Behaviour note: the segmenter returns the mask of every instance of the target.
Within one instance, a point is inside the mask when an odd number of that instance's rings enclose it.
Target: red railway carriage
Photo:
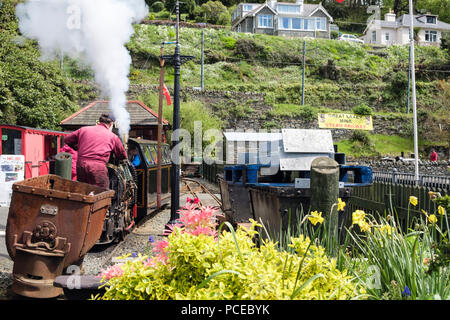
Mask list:
[[[25,159],[25,179],[48,174],[50,170],[51,161],[63,145],[64,136],[68,134],[63,132],[22,126],[0,124],[0,154],[24,155]]]

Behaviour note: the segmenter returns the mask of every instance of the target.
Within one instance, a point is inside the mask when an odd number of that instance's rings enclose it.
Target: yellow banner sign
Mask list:
[[[336,129],[366,130],[373,130],[372,116],[367,116],[351,114],[341,114],[333,113],[331,114],[318,114],[319,128]]]

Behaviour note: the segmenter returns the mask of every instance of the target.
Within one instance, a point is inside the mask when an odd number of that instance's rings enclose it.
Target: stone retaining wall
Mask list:
[[[413,160],[405,161],[401,160],[397,161],[369,160],[360,160],[356,162],[352,162],[352,164],[356,164],[365,165],[371,166],[373,171],[379,171],[388,172],[395,171],[403,173],[415,173],[415,164]],[[450,161],[443,160],[435,162],[427,161],[423,161],[419,160],[419,173],[429,175],[443,175],[450,176]]]

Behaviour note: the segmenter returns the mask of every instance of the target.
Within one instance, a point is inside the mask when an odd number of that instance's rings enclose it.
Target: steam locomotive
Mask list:
[[[100,238],[96,244],[106,244],[115,241],[121,241],[137,221],[147,215],[149,209],[156,207],[157,142],[150,140],[129,138],[127,144],[128,148],[128,159],[118,161],[112,155],[107,165],[110,182],[110,189],[116,191],[105,219],[103,230]],[[170,193],[170,171],[172,167],[170,156],[169,145],[162,142],[161,183],[161,192],[163,196]],[[134,165],[129,161],[135,156],[130,153],[136,149],[140,164]]]

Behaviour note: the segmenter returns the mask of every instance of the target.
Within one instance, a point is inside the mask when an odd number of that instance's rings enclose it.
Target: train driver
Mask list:
[[[139,166],[141,162],[138,152],[137,148],[135,146],[131,146],[131,148],[129,150],[130,157],[129,158],[131,159],[131,163],[134,167],[138,167]]]
[[[111,152],[113,152],[118,160],[126,159],[127,155],[123,145],[119,137],[112,132],[113,125],[115,120],[113,114],[101,114],[98,125],[82,127],[65,137],[64,142],[74,149],[78,148],[78,156],[76,168],[77,176],[78,181],[95,185],[109,190],[109,182],[108,171],[106,165],[108,163]]]

